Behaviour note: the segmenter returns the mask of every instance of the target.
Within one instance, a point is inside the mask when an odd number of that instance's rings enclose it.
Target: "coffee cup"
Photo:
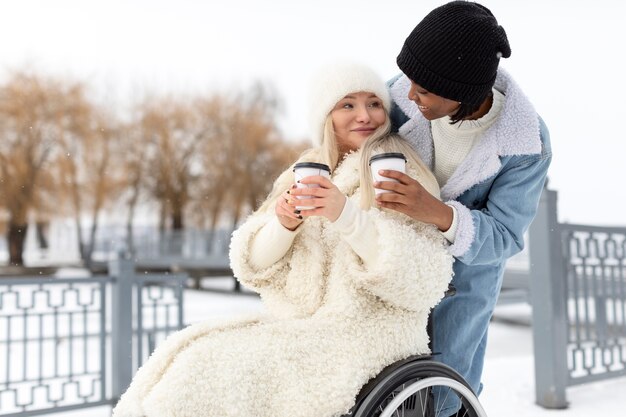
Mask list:
[[[330,168],[325,164],[310,162],[300,162],[295,165],[293,170],[297,188],[320,188],[319,184],[303,184],[299,181],[307,177],[314,176],[322,176],[330,179]],[[301,210],[309,210],[317,207],[312,206],[296,206],[296,209]],[[295,196],[300,200],[313,198],[312,196]]]
[[[403,153],[383,153],[375,155],[370,158],[369,163],[371,170],[373,181],[385,181],[400,182],[395,179],[384,177],[379,174],[379,170],[393,170],[405,173],[406,165],[406,159]],[[375,188],[375,194],[387,193],[393,191]]]

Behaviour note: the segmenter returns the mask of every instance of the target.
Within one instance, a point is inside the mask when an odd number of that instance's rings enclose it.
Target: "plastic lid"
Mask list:
[[[309,168],[322,169],[328,171],[330,174],[330,168],[326,164],[311,162],[299,162],[301,163],[296,163],[294,167],[294,171],[299,168]]]
[[[381,159],[388,159],[392,158],[399,159],[403,159],[406,163],[406,158],[403,153],[393,152],[391,153],[383,153],[375,155],[370,158],[369,163],[371,164],[373,161]]]

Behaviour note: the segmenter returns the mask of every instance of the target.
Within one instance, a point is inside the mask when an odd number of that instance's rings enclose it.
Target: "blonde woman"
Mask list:
[[[400,213],[377,209],[368,163],[370,155],[381,152],[402,152],[407,158],[407,174],[438,197],[436,180],[402,138],[389,134],[389,96],[382,80],[368,68],[355,64],[340,64],[320,72],[313,85],[311,119],[316,147],[305,152],[297,162],[323,163],[331,167],[331,178],[309,177],[301,182],[320,184],[319,189],[296,189],[292,167],[276,180],[273,191],[261,207],[234,233],[231,244],[231,265],[237,279],[260,294],[267,310],[260,316],[236,320],[222,325],[196,324],[169,338],[140,370],[113,412],[116,417],[163,416],[327,417],[344,415],[352,406],[361,387],[387,365],[411,355],[428,352],[427,319],[430,309],[442,298],[452,275],[452,261],[441,234],[434,226],[417,222]],[[312,210],[296,210],[298,196],[309,195]]]

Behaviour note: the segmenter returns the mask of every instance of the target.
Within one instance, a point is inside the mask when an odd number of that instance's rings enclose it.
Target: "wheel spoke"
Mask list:
[[[424,406],[422,412],[424,417],[425,416],[428,411],[429,404],[429,400],[433,401],[432,391],[431,388],[427,388],[425,391],[426,393],[425,397],[425,401]]]
[[[441,400],[441,407],[436,410],[435,416],[448,417],[450,416],[443,416],[440,414],[443,409],[445,406],[450,393],[452,390],[449,388],[448,388],[445,396],[443,400],[442,402]],[[438,402],[441,396],[441,392],[440,391],[438,396],[437,394],[438,400]]]
[[[420,400],[420,404],[422,412],[422,416],[425,417],[428,404],[428,402],[430,395],[429,388],[424,389],[426,390],[420,390],[419,392]],[[424,396],[424,400],[423,403],[421,399],[422,397],[422,392],[426,393],[425,394]]]

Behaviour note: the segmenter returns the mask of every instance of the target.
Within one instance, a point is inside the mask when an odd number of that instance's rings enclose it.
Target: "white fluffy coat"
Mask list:
[[[441,235],[434,227],[415,222],[403,215],[373,208],[367,212],[378,232],[378,241],[372,242],[379,254],[374,264],[364,263],[325,218],[309,217],[301,226],[291,249],[281,260],[264,270],[256,270],[249,262],[250,243],[256,232],[274,216],[273,212],[252,214],[233,235],[230,254],[233,271],[238,279],[261,294],[268,311],[265,315],[230,322],[218,327],[206,324],[193,325],[173,335],[158,347],[146,364],[139,370],[132,383],[115,408],[113,417],[231,417],[323,417],[340,416],[350,409],[361,387],[387,365],[411,355],[428,352],[426,326],[428,312],[442,297],[452,276],[452,258],[447,252]],[[341,191],[359,204],[358,181],[359,153],[349,154],[331,177]]]

